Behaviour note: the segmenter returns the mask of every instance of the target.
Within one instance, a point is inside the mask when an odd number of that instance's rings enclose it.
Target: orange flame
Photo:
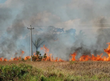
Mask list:
[[[88,60],[95,61],[110,61],[110,43],[106,43],[108,44],[108,46],[105,50],[104,48],[104,52],[106,52],[108,56],[108,57],[103,56],[103,54],[102,54],[95,56],[93,54],[91,55],[83,55],[78,59],[75,58],[77,54],[77,52],[75,52],[72,54],[71,55],[72,58],[69,60],[74,61],[90,61]],[[45,56],[47,57],[41,59],[43,60],[40,61],[46,61],[59,62],[63,62],[66,60],[61,60],[63,59],[57,57],[54,59],[52,55],[53,54],[49,54],[49,49],[44,45],[45,46],[41,47],[41,50],[45,50],[44,51],[46,55]],[[25,52],[23,51],[21,51],[21,53],[20,57],[11,58],[10,60],[7,59],[2,57],[1,56],[0,61],[16,61],[21,60],[22,56]],[[33,53],[33,56],[38,58],[36,58],[36,61],[40,59],[38,57],[40,56],[35,54],[37,53]],[[26,60],[31,59],[31,56],[26,56],[22,59]]]
[[[41,50],[43,50],[44,48],[46,54],[47,52],[48,54],[49,50],[47,47],[46,48],[44,44],[42,48],[41,46]]]
[[[88,60],[97,61],[110,61],[110,43],[107,43],[108,45],[107,49],[104,49],[104,53],[105,51],[108,55],[108,57],[103,56],[102,58],[103,53],[99,55],[95,56],[92,54],[92,56],[87,55],[83,55],[77,60],[80,61],[90,61]],[[77,52],[73,52],[75,53],[71,54],[72,58],[71,60],[74,61],[76,61],[75,56],[76,58]]]
[[[56,59],[53,59],[53,58],[52,54],[49,54],[49,50],[46,46],[45,48],[45,44],[42,48],[41,46],[41,50],[44,50],[46,54],[46,58],[43,58],[42,61],[48,61],[59,62],[63,62],[65,61],[61,59],[60,57],[59,60],[57,56]]]

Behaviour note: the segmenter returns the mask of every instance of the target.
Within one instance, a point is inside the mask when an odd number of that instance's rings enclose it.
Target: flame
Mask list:
[[[3,61],[7,61],[7,59],[5,57]]]
[[[75,59],[77,52],[73,52],[75,53],[71,54],[72,58],[71,60],[73,61],[77,60]]]
[[[28,56],[24,57],[24,61],[25,60],[31,59],[31,56]]]
[[[107,49],[104,49],[104,53],[105,51],[108,55],[108,57],[103,56],[103,53],[99,55],[95,56],[93,54],[91,55],[83,55],[77,60],[80,61],[90,61],[88,60],[95,61],[110,61],[110,43],[107,43],[108,45]],[[73,52],[75,53],[71,54],[72,58],[71,60],[74,61],[76,61],[75,56],[76,58],[77,52]]]
[[[53,54],[49,54],[49,49],[46,47],[45,46],[44,44],[43,48],[45,51],[47,57],[43,60],[49,61],[58,62],[64,62],[64,60],[62,60],[62,59],[57,57],[54,59],[52,55]],[[42,49],[42,48],[41,47],[41,49]]]
[[[41,47],[41,50],[44,50],[46,55],[46,58],[43,58],[42,61],[48,61],[59,62],[63,62],[65,61],[60,58],[58,60],[58,57],[57,57],[54,59],[52,55],[53,54],[49,54],[49,49],[44,45],[45,46]]]
[[[54,59],[52,55],[52,54],[49,53],[49,49],[44,45],[42,48],[41,46],[41,50],[44,50],[45,54],[45,57],[42,58],[41,61],[47,61],[60,62],[64,62],[64,60],[62,60],[62,59],[57,57]],[[0,58],[0,61],[17,61],[22,59],[22,56],[25,52],[23,51],[21,51],[21,55],[18,57],[12,58],[9,60],[8,60],[5,58]],[[37,61],[41,60],[39,59],[40,55],[36,55],[36,53],[33,53],[33,54],[32,58],[33,56],[36,57],[36,61]],[[26,60],[31,59],[31,56],[25,56],[23,59]]]
[[[45,53],[49,53],[49,49],[47,47],[46,48],[44,44],[42,48],[41,46],[41,50],[43,50],[44,48],[45,52]]]
[[[95,56],[93,55],[95,54],[89,55],[83,55],[79,57],[81,58],[77,59],[76,60],[77,51],[72,54],[71,55],[72,58],[68,60],[75,61],[90,61],[88,60],[95,61],[110,61],[110,43],[106,43],[108,44],[108,47],[105,49],[104,50],[105,53],[107,53],[108,57],[103,56],[103,53],[99,55]],[[59,62],[63,62],[66,60],[62,60],[62,59],[57,57],[54,59],[52,55],[52,54],[49,53],[49,49],[44,45],[45,46],[41,47],[41,50],[44,50],[45,54],[41,60],[42,61],[46,61]],[[26,60],[31,59],[31,56],[25,56],[23,59],[22,56],[25,52],[23,51],[21,51],[21,55],[18,57],[12,58],[9,60],[5,58],[1,57],[0,56],[0,61],[17,61],[22,59]],[[39,56],[41,55],[36,55],[36,53],[33,53],[33,56],[36,57],[36,61],[40,60],[39,59]]]

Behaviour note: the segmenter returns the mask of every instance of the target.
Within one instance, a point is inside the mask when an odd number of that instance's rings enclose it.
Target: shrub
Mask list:
[[[39,51],[36,51],[36,55],[33,55],[32,57],[32,61],[42,61],[42,60],[47,58],[46,52],[43,56],[42,56]]]
[[[8,66],[9,65],[4,66],[0,66],[0,81],[7,81],[12,80],[13,81],[13,77],[14,78],[16,77],[21,78],[25,75],[25,76],[30,72],[28,71],[32,69],[32,66],[27,65],[23,64],[20,64],[19,66],[12,64],[14,65]]]

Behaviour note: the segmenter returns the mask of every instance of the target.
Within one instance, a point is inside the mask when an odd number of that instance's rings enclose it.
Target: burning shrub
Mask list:
[[[36,51],[36,55],[33,55],[32,58],[33,61],[41,61],[42,59],[42,57],[39,51]]]
[[[32,61],[41,61],[47,58],[46,53],[45,53],[42,57],[39,51],[36,51],[36,55],[33,55],[32,57]]]
[[[32,57],[32,61],[36,61],[37,57],[33,56]]]

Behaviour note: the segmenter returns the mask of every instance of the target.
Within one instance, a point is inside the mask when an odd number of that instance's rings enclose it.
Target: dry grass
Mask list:
[[[65,77],[69,76],[71,77],[74,76],[78,76],[78,78],[83,78],[82,80],[85,78],[89,79],[87,81],[91,78],[91,80],[89,81],[93,81],[95,80],[97,81],[97,79],[100,80],[104,81],[102,80],[110,81],[110,62],[94,61],[81,62],[77,61],[78,62],[74,61],[76,62],[35,62],[25,61],[27,62],[19,61],[14,61],[12,62],[0,62],[0,65],[6,65],[17,64],[17,65],[22,63],[32,65],[32,66],[42,70],[43,71],[45,76],[52,76],[56,74],[60,76],[67,76]],[[48,75],[47,74],[47,73],[52,73]]]

